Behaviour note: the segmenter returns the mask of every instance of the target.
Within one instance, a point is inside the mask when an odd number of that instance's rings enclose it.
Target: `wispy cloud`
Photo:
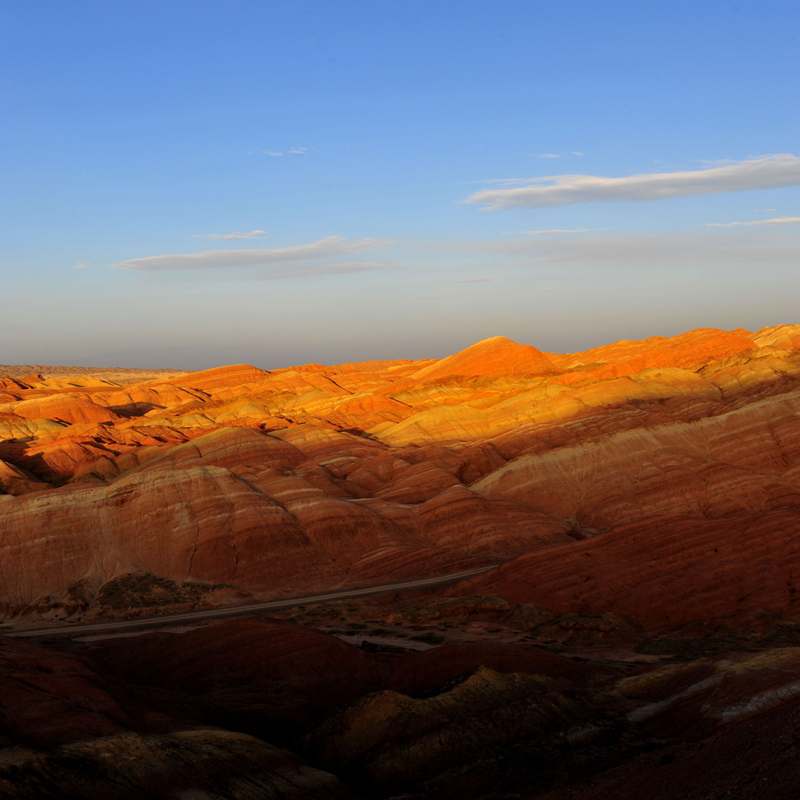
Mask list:
[[[333,262],[312,267],[297,269],[289,272],[267,273],[252,276],[256,280],[279,280],[297,278],[336,275],[388,269],[397,265],[381,262]]]
[[[262,150],[261,152],[265,155],[278,158],[283,157],[288,154],[301,155],[307,155],[307,147],[292,147],[284,151],[278,151]]]
[[[558,159],[562,157],[562,154],[550,153],[540,153],[535,155],[536,157],[544,159]],[[572,151],[567,155],[576,156],[583,156],[583,153],[579,151]]]
[[[765,226],[782,225],[791,225],[800,224],[800,217],[786,217],[782,218],[776,218],[744,222],[716,223],[707,223],[706,227],[722,227],[726,228],[737,227]]]
[[[539,179],[535,178],[515,178],[511,179],[490,179],[475,181],[472,183],[508,186],[512,186],[527,185]]]
[[[123,261],[112,265],[111,269],[119,269],[154,272],[242,268],[323,259],[376,249],[390,244],[392,240],[367,238],[351,241],[339,236],[332,236],[308,244],[279,248],[220,250],[203,251],[199,253],[160,255]]]
[[[489,282],[493,282],[497,279],[493,277],[478,277],[476,278],[472,278],[462,279],[451,281],[451,283],[456,284],[476,283]]]
[[[698,170],[641,174],[622,178],[610,178],[587,175],[567,174],[539,178],[527,181],[528,185],[511,188],[497,188],[481,190],[470,195],[465,202],[484,204],[487,209],[496,209],[522,207],[550,207],[592,202],[644,201],[685,196],[783,187],[800,185],[800,157],[792,154],[776,154]]]
[[[237,232],[226,234],[201,234],[193,235],[192,238],[201,238],[217,240],[242,240],[255,238],[267,235],[265,230],[254,230],[249,232]]]
[[[89,263],[81,261],[76,265],[71,269],[84,269],[89,267]]]
[[[586,229],[581,228],[577,229],[550,229],[526,231],[520,231],[517,233],[533,236],[558,235],[577,233],[583,233],[593,231],[599,229]]]

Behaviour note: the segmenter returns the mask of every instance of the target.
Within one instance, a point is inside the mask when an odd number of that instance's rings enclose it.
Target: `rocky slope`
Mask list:
[[[0,607],[7,616],[36,613],[86,616],[141,613],[418,576],[502,561],[506,566],[467,589],[567,612],[620,612],[646,627],[668,627],[748,609],[794,615],[796,573],[793,554],[800,494],[799,327],[781,326],[757,332],[698,330],[680,336],[619,343],[576,354],[554,356],[497,336],[442,360],[307,366],[265,372],[245,364],[121,385],[101,376],[5,378],[0,401]]]
[[[0,604],[4,631],[56,622],[139,616],[430,575],[499,562],[501,567],[445,589],[294,609],[277,619],[249,619],[139,636],[30,644],[0,635],[0,797],[427,798],[468,800],[796,796],[800,681],[800,326],[777,326],[755,332],[703,329],[675,337],[621,342],[577,354],[552,354],[496,336],[441,360],[375,362],[269,370],[239,364],[198,373],[126,375],[10,370],[0,381]]]
[[[0,796],[19,798],[148,798],[206,796],[246,800],[250,798],[464,798],[468,800],[645,797],[793,797],[798,777],[796,729],[800,691],[800,648],[745,644],[717,655],[614,660],[560,654],[531,645],[447,644],[420,652],[398,649],[380,653],[351,645],[321,632],[276,619],[228,621],[184,632],[166,632],[70,644],[65,653],[0,637],[0,736]]]

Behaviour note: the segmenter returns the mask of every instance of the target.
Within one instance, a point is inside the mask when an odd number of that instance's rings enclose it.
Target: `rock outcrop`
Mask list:
[[[536,375],[556,371],[554,364],[548,357],[532,346],[517,343],[500,335],[479,342],[458,353],[424,367],[412,375],[415,381],[430,381],[453,376],[492,377],[519,374]]]
[[[501,566],[448,588],[292,611],[314,629],[278,619],[245,619],[175,631],[63,644],[56,650],[0,636],[0,798],[106,797],[335,798],[361,797],[591,799],[626,797],[795,797],[797,782],[800,608],[800,326],[781,325],[752,332],[706,329],[557,356],[497,336],[444,359],[305,366],[267,371],[243,364],[195,373],[138,375],[4,367],[0,387],[0,606],[6,627],[136,617],[434,575],[480,565]]]
[[[224,731],[204,730],[149,736],[127,733],[64,746],[52,752],[19,751],[6,755],[0,754],[0,796],[20,800],[65,800],[78,797],[89,798],[113,797],[119,800],[139,800],[144,797],[213,797],[222,800],[347,800],[355,796],[334,776],[303,764],[298,758],[250,736]]]

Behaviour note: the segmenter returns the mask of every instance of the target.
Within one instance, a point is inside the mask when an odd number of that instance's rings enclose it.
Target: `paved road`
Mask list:
[[[236,617],[262,613],[267,611],[391,592],[397,592],[434,587],[454,583],[469,577],[497,568],[500,564],[495,564],[451,574],[332,592],[316,595],[267,601],[238,606],[198,610],[169,615],[99,623],[75,624],[66,622],[54,627],[13,631],[0,629],[0,635],[30,638],[49,638],[55,636],[74,636],[94,633],[153,627],[165,625],[188,624],[213,619]]]

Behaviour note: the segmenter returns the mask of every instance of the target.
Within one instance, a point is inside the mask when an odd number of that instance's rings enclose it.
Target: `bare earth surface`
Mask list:
[[[29,641],[0,635],[0,797],[294,797],[534,799],[797,797],[800,660],[800,326],[783,325],[755,332],[708,329],[557,355],[495,336],[444,359],[302,366],[271,371],[240,364],[202,372],[102,370],[32,365],[0,369],[0,632],[44,629]],[[211,621],[282,598],[302,598],[263,617]],[[119,632],[159,616],[169,628],[122,637]],[[445,586],[424,580],[499,565]],[[391,590],[374,596],[336,594],[379,584]]]
[[[46,380],[75,379],[83,377],[92,377],[117,383],[131,383],[153,379],[167,379],[188,374],[187,370],[153,369],[145,369],[114,367],[97,368],[93,367],[41,365],[0,365],[0,374],[12,378],[20,378],[40,376]]]

